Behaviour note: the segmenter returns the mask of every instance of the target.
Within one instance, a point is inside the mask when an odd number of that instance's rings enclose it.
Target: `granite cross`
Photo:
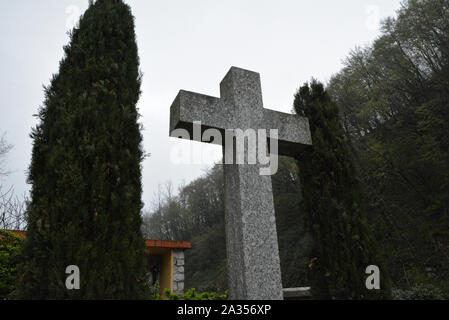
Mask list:
[[[252,164],[224,163],[226,240],[228,279],[228,287],[231,299],[249,300],[254,299],[283,299],[279,252],[272,190],[271,175],[260,175],[261,163]],[[202,133],[209,128],[215,128],[225,135],[236,130],[244,130],[248,129],[263,130],[277,129],[277,154],[296,157],[301,148],[312,144],[308,119],[294,115],[263,108],[260,74],[233,66],[220,84],[220,98],[213,97],[181,90],[171,106],[170,115],[170,136],[179,137],[174,129],[186,129],[191,140],[195,124],[200,121]],[[225,159],[230,154],[235,154],[235,140],[231,147],[223,143],[223,154]],[[223,142],[207,139],[202,141],[222,144]],[[264,139],[265,146],[269,145],[269,139]]]

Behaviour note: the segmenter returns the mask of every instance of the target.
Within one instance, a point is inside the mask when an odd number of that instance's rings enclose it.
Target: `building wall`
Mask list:
[[[162,266],[160,276],[161,282],[160,280],[160,285],[161,293],[163,293],[165,289],[169,289],[172,290],[173,286],[173,266],[172,268],[174,261],[173,250],[167,250],[167,252],[163,254],[162,259]]]
[[[173,291],[174,293],[183,294],[184,292],[184,263],[185,265],[184,250],[182,249],[175,249],[171,252],[173,252]]]

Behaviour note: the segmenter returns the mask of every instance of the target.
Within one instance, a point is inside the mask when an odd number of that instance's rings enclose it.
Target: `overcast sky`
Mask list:
[[[400,0],[280,0],[276,1],[250,0],[169,0],[165,1],[129,0],[136,22],[136,31],[143,78],[141,98],[138,105],[144,127],[144,149],[152,155],[143,163],[143,199],[148,209],[159,185],[171,180],[175,188],[198,177],[220,157],[219,146],[205,146],[197,142],[174,140],[168,137],[169,115],[170,105],[180,89],[184,89],[218,97],[220,82],[231,66],[235,66],[259,72],[261,76],[265,107],[286,112],[292,109],[293,95],[299,86],[313,77],[325,82],[342,67],[342,61],[355,46],[370,44],[379,34],[379,20],[395,14],[400,5]],[[37,119],[33,117],[44,98],[42,85],[48,85],[51,75],[58,72],[58,66],[63,54],[63,47],[68,41],[67,32],[87,7],[88,0],[1,0],[0,8],[0,132],[6,132],[6,139],[15,146],[8,156],[7,166],[12,173],[0,182],[4,186],[13,186],[18,194],[27,193],[31,187],[25,183],[31,155],[31,141],[29,134]],[[212,154],[209,160],[197,165],[179,165],[170,161],[170,151],[181,143],[188,146],[200,146]]]

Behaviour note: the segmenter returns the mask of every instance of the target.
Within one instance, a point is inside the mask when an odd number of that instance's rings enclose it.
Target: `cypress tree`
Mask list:
[[[314,80],[310,85],[306,84],[295,94],[294,109],[297,114],[309,118],[313,143],[313,147],[304,153],[298,163],[299,173],[303,195],[302,207],[306,215],[306,221],[314,242],[309,265],[309,276],[313,296],[318,299],[373,299],[390,297],[390,282],[382,260],[379,247],[373,237],[373,231],[365,216],[364,199],[363,192],[350,151],[349,145],[339,119],[338,109],[321,84]],[[377,265],[380,269],[380,290],[368,290],[365,284],[369,274],[365,273],[368,265]]]
[[[18,297],[28,299],[133,299],[144,298],[146,294],[144,242],[141,232],[141,163],[143,159],[142,140],[136,106],[140,93],[141,80],[133,17],[129,6],[118,0],[90,1],[89,7],[70,34],[70,44],[64,48],[65,55],[60,64],[59,73],[53,76],[50,84],[45,90],[45,101],[38,114],[40,122],[32,131],[33,148],[28,180],[32,186],[30,202],[28,208],[28,231],[24,251],[24,262],[21,267],[21,278],[18,285]],[[80,271],[80,290],[67,290],[65,283],[67,278],[66,269],[68,265],[77,265]]]

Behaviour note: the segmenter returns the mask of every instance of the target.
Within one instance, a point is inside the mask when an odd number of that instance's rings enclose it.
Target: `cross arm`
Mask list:
[[[202,131],[203,131],[209,128],[215,128],[221,131],[228,126],[229,118],[225,113],[219,98],[187,91],[181,90],[178,94],[171,106],[170,113],[170,135],[172,135],[173,130],[181,128],[187,130],[192,138],[193,136],[193,123],[200,121]]]
[[[264,109],[263,122],[266,129],[278,129],[278,145],[279,155],[293,156],[297,156],[302,147],[308,146],[312,146],[312,139],[310,131],[309,122],[307,118],[298,116],[293,114],[290,114],[268,109]],[[269,131],[267,133],[269,136]]]

